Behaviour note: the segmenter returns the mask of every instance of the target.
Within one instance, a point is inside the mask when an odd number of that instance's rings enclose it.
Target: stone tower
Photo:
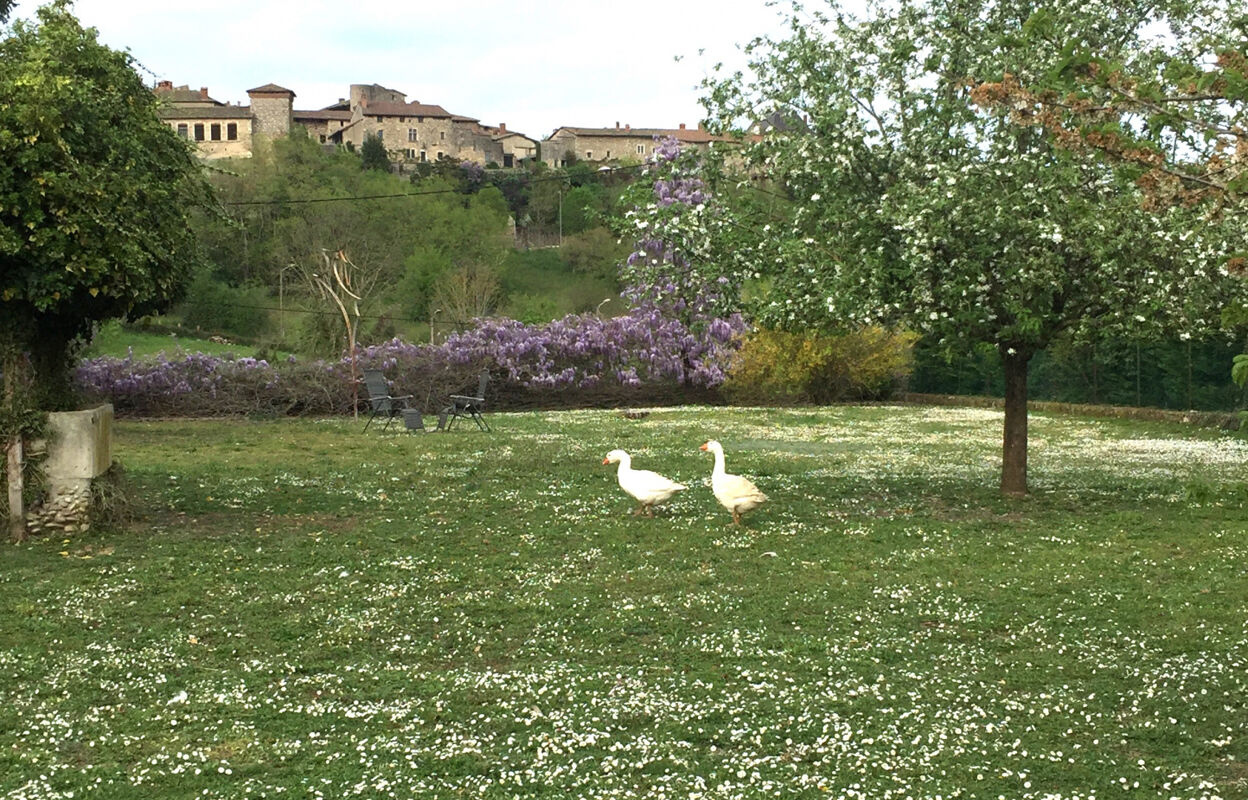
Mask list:
[[[272,83],[248,91],[254,123],[253,135],[267,137],[271,139],[285,137],[290,134],[293,118],[293,100],[295,92]]]

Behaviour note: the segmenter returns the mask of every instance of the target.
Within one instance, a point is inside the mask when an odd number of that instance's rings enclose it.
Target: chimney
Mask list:
[[[620,128],[620,124],[619,121],[616,121],[615,124],[615,128],[618,130]]]
[[[625,129],[626,131],[630,131],[631,129],[631,125],[627,123],[625,125]]]
[[[208,99],[208,87],[200,87],[200,95],[201,99]]]
[[[167,90],[171,91],[173,87],[172,81],[168,80],[163,80],[158,82],[156,88],[159,90]]]
[[[684,123],[680,123],[679,126],[679,130],[686,130],[686,124]]]
[[[498,127],[500,132],[503,133],[507,132],[506,126],[505,122],[500,122]]]

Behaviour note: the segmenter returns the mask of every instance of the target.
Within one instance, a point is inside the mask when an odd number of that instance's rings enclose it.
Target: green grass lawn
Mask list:
[[[808,410],[666,409],[635,422],[606,411],[491,415],[492,435],[467,428],[446,434],[362,431],[363,421],[117,422],[116,450],[146,511],[131,530],[7,546],[0,590],[0,795],[13,798],[461,798],[1182,798],[1248,798],[1248,443],[1212,431],[1056,416],[1033,415],[1030,499],[998,497],[1000,413],[988,410],[840,407]],[[691,486],[653,519],[635,517],[602,456],[616,446],[632,452],[635,467],[656,469]],[[735,530],[707,487],[712,460],[697,448],[709,436],[724,442],[729,470],[751,476],[772,500]]]
[[[132,353],[136,357],[150,357],[162,353],[171,358],[175,357],[180,353],[203,353],[214,355],[232,354],[239,357],[254,357],[257,351],[256,347],[244,344],[217,342],[188,335],[184,336],[146,332],[126,327],[115,321],[103,325],[92,341],[84,356],[91,358],[106,356],[123,358]]]

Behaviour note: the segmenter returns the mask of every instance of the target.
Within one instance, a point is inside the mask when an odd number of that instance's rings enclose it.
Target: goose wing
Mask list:
[[[687,487],[653,471],[647,470],[631,470],[629,474],[621,476],[621,486],[630,494],[640,500],[646,500],[669,497],[676,492],[686,489]]]

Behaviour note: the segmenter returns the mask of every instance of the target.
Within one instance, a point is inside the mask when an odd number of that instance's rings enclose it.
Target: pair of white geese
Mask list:
[[[630,455],[624,450],[617,449],[609,452],[602,464],[619,463],[617,479],[621,488],[640,503],[634,514],[644,513],[652,517],[654,507],[667,501],[678,492],[689,488],[651,470],[637,470],[632,468]],[[756,508],[768,499],[747,477],[726,473],[723,447],[717,440],[710,440],[701,445],[700,450],[713,453],[715,459],[711,482],[713,493],[719,503],[732,513],[734,523],[740,525],[741,515]]]

